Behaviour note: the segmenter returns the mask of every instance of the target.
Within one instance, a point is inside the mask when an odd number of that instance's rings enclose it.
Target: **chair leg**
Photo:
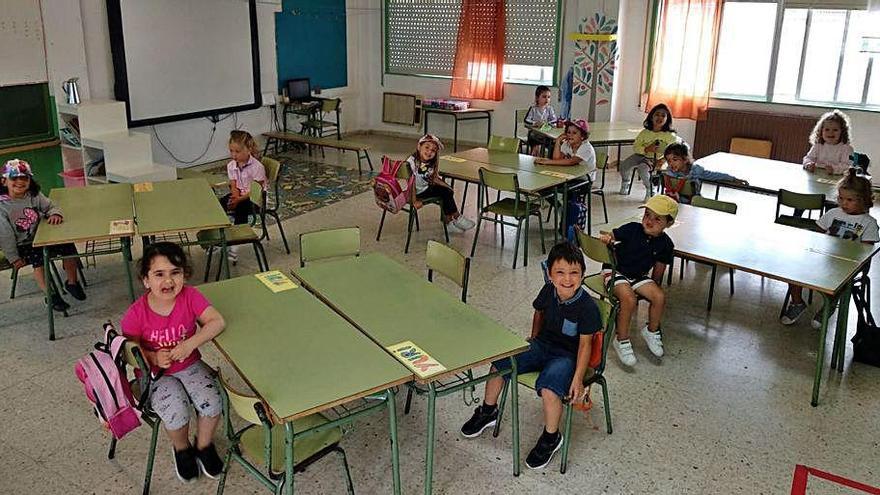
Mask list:
[[[785,310],[788,304],[791,294],[791,288],[789,287],[785,295],[779,317],[780,319],[784,316]]]
[[[687,261],[683,258],[680,258],[680,272],[679,276],[680,280],[683,280],[684,270],[686,262]]]
[[[496,424],[493,430],[493,436],[497,438],[500,432],[500,427],[502,420],[503,413],[509,388],[511,386],[517,386],[517,384],[512,384],[509,380],[504,383],[500,400],[497,405],[498,411],[496,422]]]
[[[413,394],[413,389],[409,387],[408,387],[407,391],[407,395],[405,403],[404,412],[405,415],[408,415],[410,411],[411,407],[412,400]]]
[[[514,247],[514,254],[512,268],[515,269],[516,267],[516,262],[519,249],[519,243],[522,227],[522,219],[518,220],[515,242]],[[503,229],[503,224],[502,227]]]
[[[206,261],[204,278],[204,282],[207,282],[208,280],[212,259],[214,248],[213,246],[209,246],[207,252],[207,257]],[[221,262],[222,265],[222,259]]]
[[[470,254],[470,257],[473,258],[475,254],[475,251],[477,244],[478,237],[481,229],[482,215],[478,215],[476,229],[474,233],[474,237]]]
[[[542,250],[542,254],[546,254],[545,239],[543,223],[543,221],[539,210],[537,215],[539,222],[539,232],[541,243]]]
[[[156,448],[158,435],[160,421],[158,418],[154,420],[151,436],[150,450],[148,454],[147,464],[144,485],[143,494],[148,495],[149,493]]]
[[[287,254],[290,254],[290,250],[283,227],[281,221],[277,212],[273,211],[268,211],[269,215],[275,220],[285,248]]]
[[[571,427],[573,406],[569,401],[565,406],[565,412],[564,410],[565,420],[564,418],[565,423],[564,430],[562,433],[562,452],[560,466],[560,473],[565,475],[567,468],[568,453],[571,440]]]
[[[259,243],[252,243],[252,247],[255,255],[256,260],[258,264],[258,268],[261,272],[266,271],[263,265],[263,261],[261,257],[260,252],[258,247]]]
[[[379,242],[384,222],[387,212],[386,210],[383,210],[376,238],[376,241]]]
[[[607,384],[603,376],[598,383],[600,383],[602,389],[603,397],[603,403],[605,412],[607,433],[612,435],[613,431],[610,409],[610,405],[608,393],[607,388]]]
[[[407,233],[407,237],[405,245],[405,253],[407,255],[410,244],[414,219],[415,218],[416,225],[418,221],[417,219],[417,215],[415,212],[415,207],[411,205],[409,213]]]
[[[111,441],[109,446],[108,455],[107,455],[110,460],[114,459],[115,455],[115,451],[117,443],[117,439],[115,437],[111,437]]]
[[[713,299],[715,282],[716,279],[717,265],[712,264],[712,270],[708,297],[707,308],[707,312],[711,311]]]
[[[734,272],[733,268],[729,268],[729,277],[730,295],[733,296],[734,294]]]
[[[342,448],[337,445],[334,450],[341,456],[342,463],[345,471],[347,485],[348,495],[354,495],[354,489],[346,454]]]
[[[219,482],[218,481],[217,495],[222,495],[225,489],[225,484],[228,472],[231,465],[232,459],[233,449],[234,447],[230,445],[225,456],[224,463]]]
[[[14,299],[17,285],[18,277],[18,272],[19,272],[18,268],[13,268],[11,276],[12,282],[11,281],[10,299]]]
[[[265,250],[261,243],[257,243],[260,253],[262,256],[263,260],[263,264],[265,271],[269,271],[271,269],[268,260]]]
[[[609,222],[607,209],[606,199],[603,191],[599,190],[599,196],[601,197],[603,209],[604,219],[604,223],[608,223]]]
[[[76,258],[77,266],[77,271],[80,283],[85,287],[87,287],[88,283],[85,277],[83,270],[83,266],[82,262],[80,258]]]

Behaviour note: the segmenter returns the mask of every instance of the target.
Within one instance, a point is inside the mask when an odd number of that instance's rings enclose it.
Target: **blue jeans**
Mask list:
[[[541,389],[547,388],[561,398],[568,395],[576,365],[576,358],[569,353],[553,347],[536,339],[531,341],[529,350],[512,358],[516,359],[518,375],[536,371],[540,372],[535,388],[539,396]],[[505,358],[492,363],[496,370],[502,371],[511,368],[510,358]],[[509,380],[509,374],[504,378]]]

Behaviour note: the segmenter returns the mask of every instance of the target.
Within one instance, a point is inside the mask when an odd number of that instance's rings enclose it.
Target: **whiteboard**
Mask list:
[[[0,0],[0,50],[0,60],[2,64],[0,71],[0,86],[45,82],[48,80],[41,13],[39,0]]]
[[[134,127],[256,108],[261,104],[259,73],[259,61],[255,4],[253,0],[115,0],[107,5],[116,84],[116,98],[127,102],[129,125]]]

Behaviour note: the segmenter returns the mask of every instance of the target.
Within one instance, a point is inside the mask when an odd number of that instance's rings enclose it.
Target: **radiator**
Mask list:
[[[731,137],[741,137],[768,140],[772,142],[771,159],[799,163],[810,148],[808,140],[818,118],[813,116],[779,114],[729,109],[709,108],[705,121],[698,121],[696,126],[693,153],[695,159],[720,151],[728,151]]]
[[[386,123],[400,124],[411,126],[417,126],[421,124],[421,113],[422,97],[417,95],[385,92],[383,95],[383,112],[382,121]]]

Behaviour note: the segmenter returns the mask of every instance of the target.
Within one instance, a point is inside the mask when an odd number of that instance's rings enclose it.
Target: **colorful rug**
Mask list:
[[[279,216],[284,220],[340,201],[370,190],[370,181],[373,176],[368,170],[359,176],[356,170],[310,161],[300,156],[277,155],[272,157],[283,163],[279,181]],[[207,173],[225,174],[225,165],[206,170]]]

